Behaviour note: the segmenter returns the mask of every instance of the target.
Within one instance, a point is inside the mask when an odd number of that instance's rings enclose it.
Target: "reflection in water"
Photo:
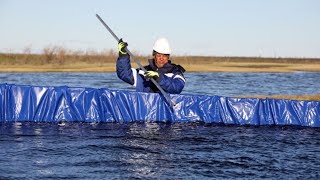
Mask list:
[[[22,134],[22,127],[21,129],[22,123],[20,122],[14,122],[13,125],[13,129],[15,134]]]
[[[128,132],[127,138],[122,142],[123,149],[126,149],[126,152],[122,155],[120,160],[126,162],[129,168],[128,170],[134,173],[134,177],[146,178],[159,177],[163,176],[168,172],[167,170],[173,167],[174,162],[172,151],[173,147],[169,144],[172,139],[177,139],[180,135],[179,131],[182,129],[178,128],[173,128],[170,126],[165,124],[149,123],[145,124],[133,124],[129,127]]]

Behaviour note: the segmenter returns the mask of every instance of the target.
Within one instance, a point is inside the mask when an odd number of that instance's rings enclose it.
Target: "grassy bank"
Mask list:
[[[52,47],[50,48],[45,48],[41,54],[33,54],[27,51],[23,54],[4,53],[0,54],[0,72],[114,72],[117,55],[114,51],[96,52],[93,51],[89,52],[72,51],[59,47]],[[306,71],[315,71],[320,72],[320,59],[304,58],[272,58],[250,57],[215,57],[193,56],[173,56],[171,58],[174,63],[182,65],[188,72],[283,72]],[[137,56],[141,63],[146,65],[149,57],[143,56]],[[138,66],[134,63],[132,63],[133,68]]]

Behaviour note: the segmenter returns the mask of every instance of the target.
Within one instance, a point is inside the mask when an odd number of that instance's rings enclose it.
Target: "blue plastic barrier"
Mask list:
[[[37,122],[118,122],[122,123],[129,122],[198,122],[249,125],[293,125],[315,127],[320,127],[320,106],[318,101],[304,101],[290,100],[268,99],[244,98],[233,98],[217,96],[195,95],[169,95],[177,104],[172,111],[164,101],[163,97],[155,93],[142,93],[129,91],[88,88],[70,88],[65,86],[57,87],[33,86],[2,84],[0,86],[0,98],[1,102],[0,115],[0,122],[22,122],[26,121]]]

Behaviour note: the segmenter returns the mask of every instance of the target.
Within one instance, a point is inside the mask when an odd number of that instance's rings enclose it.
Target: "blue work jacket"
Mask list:
[[[183,74],[185,71],[183,67],[179,65],[172,64],[170,60],[162,68],[157,68],[154,62],[154,58],[149,60],[149,65],[143,67],[148,71],[150,70],[159,72],[159,77],[157,81],[161,88],[168,93],[177,94],[181,93],[184,87],[185,83],[185,79]],[[136,87],[136,91],[141,92],[159,92],[158,88],[155,86],[151,80],[147,80],[144,75],[144,71],[140,68],[136,69],[131,67],[130,60],[130,56],[118,57],[116,65],[117,74],[119,78],[128,83]]]

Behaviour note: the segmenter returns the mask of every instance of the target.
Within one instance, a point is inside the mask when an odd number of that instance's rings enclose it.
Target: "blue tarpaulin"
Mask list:
[[[170,94],[170,96],[177,105],[171,109],[162,96],[156,93],[147,93],[119,90],[112,90],[105,88],[98,89],[94,88],[72,87],[62,86],[58,87],[44,86],[35,86],[4,84],[0,84],[0,98],[1,102],[0,113],[0,122],[23,122],[27,121],[32,122],[117,122],[121,123],[132,122],[197,122],[248,125],[293,125],[315,127],[320,127],[320,106],[318,101],[306,101],[275,99],[241,98],[235,98],[218,96],[196,95],[176,95]]]

